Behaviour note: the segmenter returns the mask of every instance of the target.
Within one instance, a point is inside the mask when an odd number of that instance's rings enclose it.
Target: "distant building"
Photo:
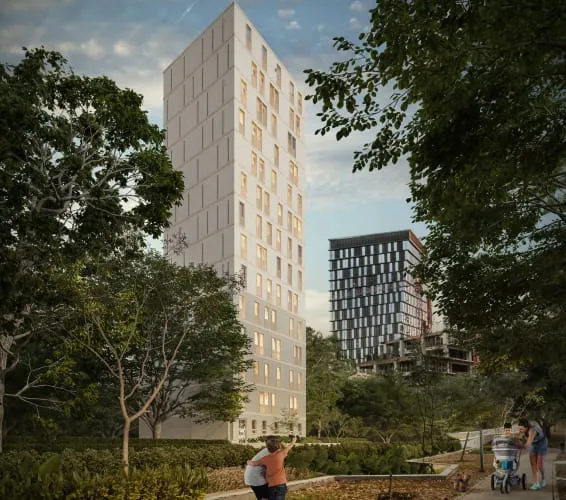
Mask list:
[[[343,358],[355,361],[360,371],[379,372],[394,370],[407,372],[424,363],[432,370],[448,373],[468,372],[472,364],[471,353],[458,347],[442,329],[433,331],[433,314],[431,302],[422,295],[422,287],[411,274],[413,266],[419,263],[424,251],[423,244],[411,230],[399,231],[334,239],[330,239],[330,296],[331,330],[339,339]]]
[[[174,167],[184,173],[186,191],[181,206],[175,207],[167,237],[186,234],[188,247],[182,254],[171,256],[179,265],[204,262],[215,266],[219,273],[240,273],[247,278],[247,287],[237,299],[241,318],[252,344],[254,365],[244,377],[256,387],[237,422],[231,423],[220,422],[198,425],[183,419],[172,419],[163,425],[162,437],[173,437],[245,440],[274,432],[283,415],[293,415],[294,432],[305,435],[306,427],[305,367],[306,361],[303,277],[304,273],[303,190],[305,185],[304,102],[298,85],[239,6],[233,3],[180,54],[164,72],[164,120],[167,131],[167,146]]]

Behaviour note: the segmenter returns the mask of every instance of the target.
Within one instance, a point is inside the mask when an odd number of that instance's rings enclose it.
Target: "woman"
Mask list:
[[[273,436],[268,439],[266,443],[269,454],[258,460],[251,460],[247,462],[248,466],[266,466],[266,476],[269,489],[269,500],[284,500],[287,492],[287,481],[284,466],[284,461],[290,451],[296,442],[296,436],[292,436],[291,444],[287,447],[281,449],[281,445],[280,441],[277,437]]]
[[[518,421],[520,431],[527,439],[525,445],[529,453],[531,467],[533,475],[534,484],[531,486],[531,490],[539,490],[546,486],[544,475],[544,457],[548,452],[548,441],[541,426],[535,422],[531,422],[523,418]]]

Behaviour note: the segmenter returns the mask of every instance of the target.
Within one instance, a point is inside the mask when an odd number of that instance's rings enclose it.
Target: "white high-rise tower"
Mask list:
[[[167,145],[174,167],[184,173],[185,192],[182,206],[176,208],[168,236],[184,232],[190,244],[184,253],[174,257],[180,266],[194,261],[213,264],[220,273],[246,273],[247,287],[239,298],[240,315],[253,344],[254,367],[246,375],[246,380],[257,386],[239,419],[232,424],[222,423],[199,425],[180,419],[164,422],[162,437],[229,439],[233,441],[272,433],[274,420],[290,413],[296,415],[295,433],[306,433],[304,282],[304,209],[305,163],[303,97],[292,78],[238,5],[232,4],[164,70],[164,121],[167,131]]]

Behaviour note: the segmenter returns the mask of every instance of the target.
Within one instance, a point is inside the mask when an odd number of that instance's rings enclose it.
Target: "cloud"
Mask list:
[[[354,17],[349,19],[348,29],[352,30],[356,30],[361,28],[361,24],[357,18]]]
[[[81,44],[80,47],[81,51],[86,55],[94,59],[99,59],[103,57],[106,53],[105,49],[96,39],[92,38],[86,42]]]
[[[279,9],[277,12],[278,17],[283,18],[287,18],[291,17],[295,14],[295,10],[293,9]]]
[[[330,331],[329,298],[328,291],[321,291],[313,289],[306,289],[305,293],[306,307],[305,317],[308,326],[323,333],[325,335],[329,335]]]
[[[301,29],[301,27],[299,23],[295,20],[292,20],[286,25],[286,29],[289,30],[296,30]]]
[[[119,56],[128,56],[131,54],[132,50],[131,46],[126,42],[122,40],[119,40],[114,44],[113,49],[114,54],[115,54]]]
[[[320,32],[324,30],[326,26],[323,24],[318,24],[316,29]]]
[[[357,0],[356,0],[349,6],[350,10],[358,12],[361,12],[365,10],[365,6],[364,5],[361,1]]]
[[[0,12],[25,12],[36,11],[51,10],[58,7],[72,4],[74,0],[3,0],[0,4]]]

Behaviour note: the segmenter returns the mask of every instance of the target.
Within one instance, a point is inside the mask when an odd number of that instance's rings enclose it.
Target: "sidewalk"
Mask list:
[[[512,489],[509,495],[503,495],[497,490],[492,492],[491,487],[490,476],[478,483],[468,492],[459,498],[467,500],[486,500],[499,497],[522,498],[532,500],[552,500],[553,464],[559,450],[551,449],[548,456],[546,457],[544,469],[546,476],[547,487],[542,490],[534,491],[529,489],[532,482],[532,473],[530,469],[529,458],[527,453],[522,453],[519,474],[527,473],[527,490],[523,491],[520,487]],[[486,464],[486,467],[491,467],[491,464]]]

